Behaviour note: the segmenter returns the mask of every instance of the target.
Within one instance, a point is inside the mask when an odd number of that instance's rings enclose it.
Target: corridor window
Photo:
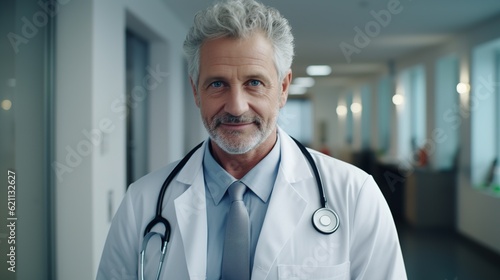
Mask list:
[[[495,179],[495,191],[500,192],[500,51],[497,51],[496,54],[496,85],[495,89],[496,89],[495,95],[496,99],[496,141],[495,139],[496,145],[496,156],[497,162],[496,160]]]
[[[412,158],[412,152],[424,145],[426,136],[426,110],[425,106],[426,100],[426,89],[425,70],[422,64],[402,71],[400,79],[400,85],[397,90],[397,94],[401,95],[404,99],[404,102],[398,106],[397,114],[398,120],[397,132],[398,140],[398,157],[406,161]]]
[[[500,161],[500,95],[499,83],[500,81],[500,39],[476,47],[473,51],[471,90],[469,98],[469,107],[471,115],[471,162],[472,184],[477,187],[499,188],[500,182],[500,173],[498,160]]]
[[[426,84],[425,77],[425,71],[423,66],[418,66],[410,69],[410,112],[411,120],[410,124],[411,130],[411,141],[415,141],[415,145],[418,147],[422,146],[425,142],[426,134],[426,110],[425,106],[426,100],[426,93],[425,88]]]
[[[351,92],[347,94],[346,99],[347,114],[346,117],[346,128],[345,126],[346,132],[346,143],[350,145],[353,143],[354,133],[354,117],[351,109],[350,109],[353,103],[353,93]]]
[[[370,86],[363,86],[361,89],[361,146],[361,150],[366,150],[370,149],[373,135],[372,134],[372,109],[371,111],[372,103],[372,92]]]
[[[459,141],[459,124],[460,120],[459,107],[459,97],[455,87],[459,83],[458,60],[455,55],[449,55],[439,59],[436,63],[435,79],[436,83],[434,99],[435,113],[434,119],[436,131],[443,135],[440,139],[432,142],[435,146],[435,151],[433,154],[433,164],[436,169],[451,169],[455,167]]]
[[[310,99],[295,98],[293,99],[289,98],[285,106],[281,109],[278,122],[281,128],[293,137],[305,144],[311,144],[312,142],[313,127],[312,114],[312,105]]]
[[[377,134],[378,132],[377,139],[378,141],[377,148],[380,153],[385,154],[389,150],[390,140],[390,125],[391,103],[391,94],[392,90],[391,79],[388,77],[384,77],[379,81],[377,89],[377,124]]]

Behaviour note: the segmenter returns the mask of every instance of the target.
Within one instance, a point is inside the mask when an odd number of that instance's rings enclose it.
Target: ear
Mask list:
[[[292,72],[290,68],[287,73],[283,79],[281,83],[281,87],[280,104],[280,108],[284,107],[286,103],[288,97],[288,93],[290,86],[292,78]]]
[[[197,107],[199,108],[200,106],[200,99],[198,93],[196,89],[196,87],[191,77],[190,78],[190,82],[192,90],[194,97],[195,102]]]

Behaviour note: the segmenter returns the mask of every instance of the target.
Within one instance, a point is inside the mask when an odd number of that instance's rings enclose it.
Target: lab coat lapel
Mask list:
[[[280,130],[280,137],[282,145],[281,150],[281,158],[279,171],[270,200],[268,208],[257,246],[252,274],[252,279],[267,279],[271,269],[275,264],[277,258],[282,249],[291,237],[295,228],[304,214],[308,202],[303,198],[294,186],[296,183],[312,176],[308,166],[302,154],[294,142],[289,137]]]
[[[190,279],[205,279],[206,274],[207,230],[207,220],[205,196],[205,186],[202,165],[203,153],[205,144],[196,152],[177,176],[177,181],[184,184],[190,185],[184,193],[174,200],[175,208],[177,220],[183,243],[185,257]]]

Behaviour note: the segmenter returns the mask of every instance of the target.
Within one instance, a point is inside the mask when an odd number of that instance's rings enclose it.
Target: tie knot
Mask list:
[[[236,181],[230,185],[228,191],[230,197],[232,201],[241,201],[243,200],[243,196],[246,190],[246,185],[244,184],[240,181]]]

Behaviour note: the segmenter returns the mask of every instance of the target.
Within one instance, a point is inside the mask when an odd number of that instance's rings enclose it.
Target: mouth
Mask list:
[[[221,127],[226,129],[235,130],[242,130],[254,125],[259,127],[259,120],[255,118],[247,117],[240,117],[230,116],[226,115],[216,120],[216,127]]]
[[[250,126],[251,126],[256,124],[253,122],[240,122],[236,123],[232,122],[233,123],[220,123],[220,125],[219,126],[227,129],[236,130],[244,129]]]

